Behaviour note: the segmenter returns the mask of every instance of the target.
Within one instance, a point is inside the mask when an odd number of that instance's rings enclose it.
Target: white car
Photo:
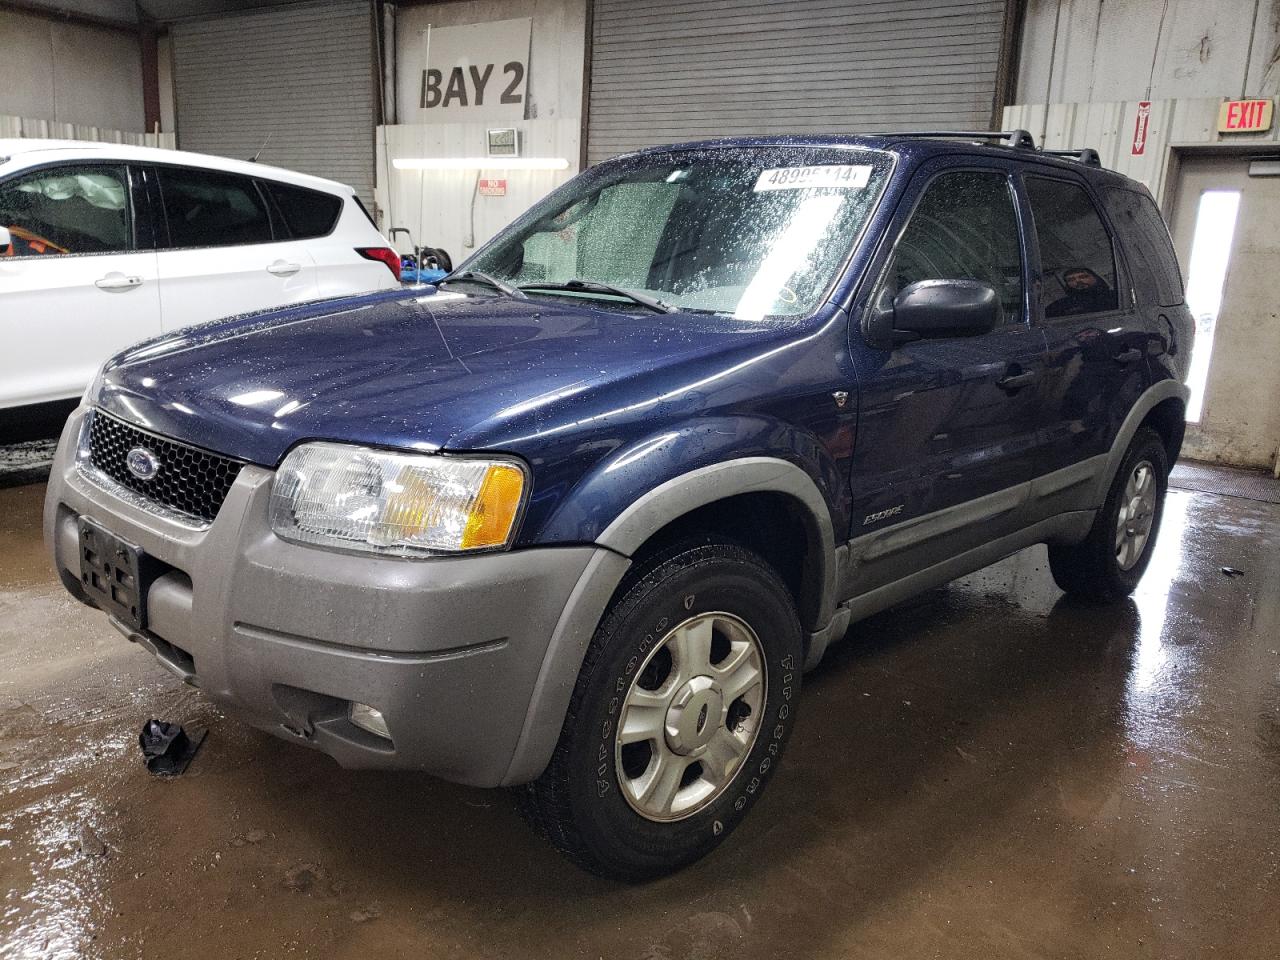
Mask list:
[[[0,139],[0,409],[74,398],[82,392],[104,359],[133,342],[197,322],[314,299],[399,287],[400,260],[349,186],[260,164],[170,150],[91,142]]]

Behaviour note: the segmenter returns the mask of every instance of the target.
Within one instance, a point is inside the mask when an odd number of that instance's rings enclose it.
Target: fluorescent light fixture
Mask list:
[[[396,169],[409,170],[567,170],[570,162],[565,158],[543,157],[473,157],[451,158],[409,158],[395,159],[391,162]]]

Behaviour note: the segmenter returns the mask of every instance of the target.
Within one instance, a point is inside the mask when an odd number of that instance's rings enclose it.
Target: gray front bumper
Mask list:
[[[253,465],[243,468],[214,522],[203,530],[160,515],[84,476],[75,461],[84,409],[68,420],[49,482],[45,511],[45,534],[60,577],[81,600],[77,517],[88,517],[172,568],[157,579],[148,592],[149,629],[140,635],[115,625],[154,653],[163,664],[251,725],[323,750],[344,766],[420,769],[459,782],[488,787],[536,777],[550,756],[581,660],[581,653],[628,561],[616,554],[591,546],[535,549],[468,557],[409,560],[341,554],[287,543],[272,534],[267,513],[273,472]],[[384,714],[392,740],[366,732],[346,719],[352,701],[373,705]]]

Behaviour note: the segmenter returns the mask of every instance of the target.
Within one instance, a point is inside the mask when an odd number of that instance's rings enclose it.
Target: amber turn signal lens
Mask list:
[[[469,515],[460,546],[465,549],[502,546],[507,542],[518,512],[523,492],[524,474],[519,468],[510,464],[496,463],[490,465]]]

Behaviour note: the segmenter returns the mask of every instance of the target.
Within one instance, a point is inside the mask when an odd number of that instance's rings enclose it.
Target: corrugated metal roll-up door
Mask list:
[[[266,144],[259,159],[263,163],[337,180],[352,186],[371,211],[373,200],[375,104],[373,47],[369,6],[363,2],[325,2],[297,4],[251,13],[180,23],[172,29],[178,147],[183,149],[245,159],[251,158]]]
[[[993,118],[1006,16],[1006,0],[647,0],[594,0],[588,123],[588,162],[647,145],[716,136],[816,132],[848,133],[916,129],[989,129]]]

